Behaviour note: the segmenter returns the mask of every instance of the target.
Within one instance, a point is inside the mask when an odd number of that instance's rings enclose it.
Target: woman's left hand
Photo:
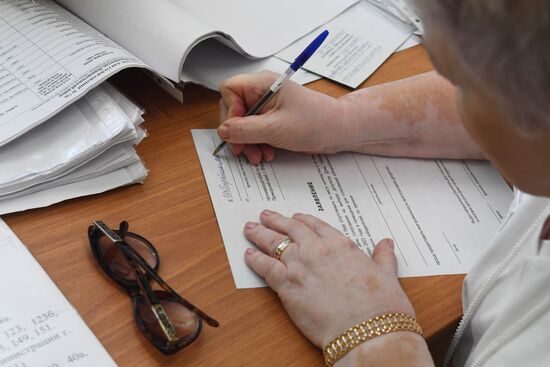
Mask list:
[[[260,223],[249,222],[245,225],[244,233],[247,238],[258,246],[261,251],[250,248],[245,252],[245,261],[277,293],[292,320],[311,342],[322,348],[348,328],[373,317],[392,312],[400,312],[415,316],[414,310],[397,279],[397,263],[391,239],[384,239],[375,247],[371,258],[360,250],[355,243],[333,227],[313,216],[305,214],[296,214],[291,218],[266,210],[260,214]],[[279,261],[273,257],[276,247],[286,238],[294,242],[284,250]]]

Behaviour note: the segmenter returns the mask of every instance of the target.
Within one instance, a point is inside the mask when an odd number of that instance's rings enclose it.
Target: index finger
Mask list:
[[[265,92],[277,78],[277,74],[267,71],[254,74],[243,74],[232,77],[221,82],[219,88],[223,102],[227,109],[227,118],[244,116],[246,112]]]
[[[315,243],[321,243],[321,239],[313,230],[303,223],[299,221],[286,217],[278,213],[264,209],[260,215],[261,223],[266,227],[280,233],[285,234],[294,242],[298,243],[300,247],[304,249],[311,246]]]

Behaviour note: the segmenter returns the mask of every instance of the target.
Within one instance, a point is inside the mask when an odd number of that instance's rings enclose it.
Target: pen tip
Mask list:
[[[225,146],[226,142],[224,141],[222,141],[216,148],[213,153],[214,156],[216,156],[219,151]]]

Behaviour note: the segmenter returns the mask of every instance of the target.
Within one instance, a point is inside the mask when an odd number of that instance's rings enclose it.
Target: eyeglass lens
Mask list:
[[[124,255],[118,246],[113,243],[107,236],[101,236],[98,241],[99,254],[104,262],[113,273],[116,276],[125,281],[135,281],[136,279],[134,274]],[[137,252],[147,263],[153,270],[157,264],[157,260],[154,254],[148,246],[140,240],[130,236],[129,234],[124,237],[125,242]]]
[[[196,331],[198,320],[197,314],[187,308],[180,303],[173,300],[161,299],[160,303],[176,330],[176,334],[180,339],[191,335]],[[155,338],[166,339],[165,333],[163,332],[157,319],[153,313],[148,303],[142,298],[137,308],[144,325]]]
[[[106,236],[101,236],[98,240],[98,248],[100,256],[113,275],[124,281],[135,282],[137,279],[121,249]],[[181,338],[192,335],[196,331],[198,320],[197,314],[175,300],[161,298],[160,303],[176,330],[176,335]],[[154,314],[148,302],[143,297],[139,300],[137,311],[147,331],[151,333],[153,337],[164,340],[166,337],[160,326],[158,319]],[[148,245],[141,240],[134,237],[130,233],[124,236],[124,241],[142,257],[153,270],[157,265],[157,258]]]

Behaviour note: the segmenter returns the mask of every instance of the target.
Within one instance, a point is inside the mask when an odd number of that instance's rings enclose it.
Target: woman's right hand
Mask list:
[[[218,131],[219,137],[231,144],[231,149],[235,155],[244,154],[252,164],[259,164],[262,160],[271,161],[274,157],[274,147],[300,152],[328,154],[338,152],[337,146],[343,141],[344,127],[342,123],[342,105],[339,100],[304,87],[288,80],[263,108],[258,115],[243,117],[248,109],[264,94],[278,77],[275,73],[265,71],[257,74],[237,75],[221,83],[220,90],[222,98],[220,102],[220,124]]]

